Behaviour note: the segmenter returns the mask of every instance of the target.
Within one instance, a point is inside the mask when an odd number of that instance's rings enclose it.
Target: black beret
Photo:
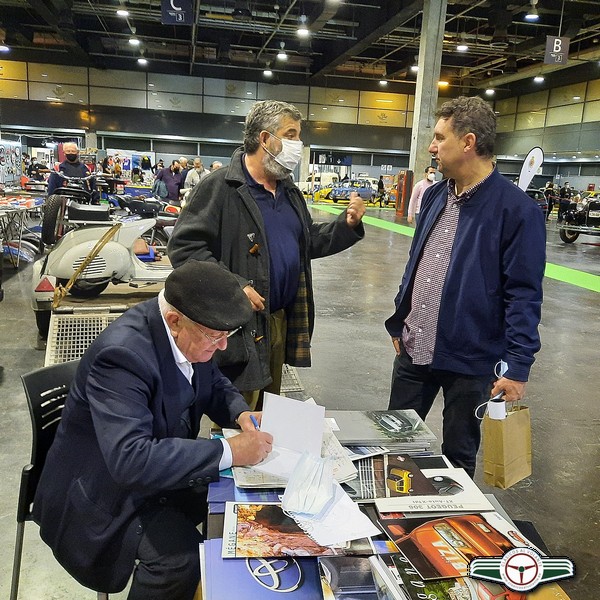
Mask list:
[[[165,300],[171,305],[193,321],[211,329],[219,331],[230,331],[247,323],[250,319],[253,311],[249,300],[235,276],[215,263],[195,260],[190,260],[173,270],[166,280],[164,292]]]

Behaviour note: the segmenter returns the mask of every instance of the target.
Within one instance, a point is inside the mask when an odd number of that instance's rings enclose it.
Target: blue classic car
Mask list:
[[[356,192],[366,202],[372,202],[376,196],[377,192],[377,188],[372,186],[371,181],[364,179],[354,179],[347,181],[343,181],[336,185],[330,192],[329,197],[334,203],[341,202],[348,202],[352,192]]]

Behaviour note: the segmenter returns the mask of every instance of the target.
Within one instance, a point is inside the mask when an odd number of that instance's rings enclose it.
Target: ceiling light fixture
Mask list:
[[[538,75],[533,78],[533,81],[536,83],[541,83],[545,81],[545,79],[542,75]]]
[[[287,53],[285,51],[285,42],[280,42],[280,49],[277,55],[276,56],[277,59],[281,61],[286,61],[288,57]]]
[[[485,94],[489,96],[491,96],[495,94],[495,90],[493,88],[489,88],[485,90]]]
[[[263,71],[263,73],[264,77],[269,78],[273,76],[273,73],[271,69],[270,68],[270,63],[268,63]]]
[[[382,79],[379,81],[379,85],[384,87],[388,85],[388,81],[386,79]]]
[[[299,37],[304,38],[308,37],[310,34],[310,32],[306,24],[307,19],[306,15],[302,14],[299,18],[299,24],[298,28],[296,32]]]
[[[140,41],[139,39],[135,37],[131,37],[128,41],[130,45],[135,46],[139,46],[141,42]]]
[[[447,87],[449,86],[449,82],[447,81],[442,80],[438,81],[438,86],[441,87]]]
[[[138,57],[137,61],[140,66],[145,66],[148,64],[148,60],[144,57],[143,56],[139,58]]]
[[[538,0],[530,0],[531,6],[530,10],[528,12],[525,16],[525,20],[529,21],[530,22],[534,22],[539,20],[539,16],[538,11],[536,6],[538,2]]]
[[[10,47],[3,42],[1,43],[0,44],[0,52],[6,53],[10,51]]]
[[[121,17],[127,18],[130,15],[129,11],[128,11],[124,9],[118,9],[116,12],[117,15]]]
[[[410,66],[410,71],[414,73],[417,73],[419,70],[419,66],[415,64]]]
[[[460,33],[458,36],[458,42],[456,48],[456,50],[460,52],[464,52],[468,51],[469,47],[467,43],[466,42],[464,33]]]

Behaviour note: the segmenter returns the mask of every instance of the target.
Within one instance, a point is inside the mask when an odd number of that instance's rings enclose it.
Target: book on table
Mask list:
[[[325,412],[325,417],[338,440],[344,445],[355,446],[384,446],[392,452],[406,452],[411,453],[429,450],[431,444],[438,439],[414,410],[359,411],[329,410]]]

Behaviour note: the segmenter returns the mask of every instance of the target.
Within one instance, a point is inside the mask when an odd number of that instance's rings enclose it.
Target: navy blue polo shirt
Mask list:
[[[289,199],[286,194],[283,182],[278,180],[275,195],[253,179],[245,165],[245,153],[242,157],[242,165],[247,183],[251,193],[259,208],[263,218],[269,253],[270,267],[270,288],[269,305],[271,313],[283,308],[290,306],[293,302],[297,292],[300,273],[300,241],[302,233],[302,226],[299,218]]]

